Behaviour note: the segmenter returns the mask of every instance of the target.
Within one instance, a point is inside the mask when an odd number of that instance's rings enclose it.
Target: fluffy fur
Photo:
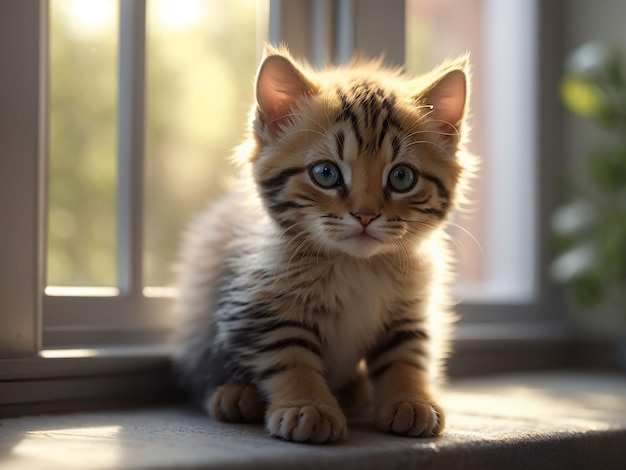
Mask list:
[[[426,76],[413,79],[373,61],[319,72],[296,63],[285,50],[269,48],[256,80],[256,100],[249,137],[237,156],[244,163],[235,187],[195,220],[186,237],[182,252],[178,308],[180,314],[176,366],[181,382],[200,406],[217,419],[231,421],[263,421],[270,434],[288,440],[320,443],[337,440],[346,436],[346,421],[341,406],[372,397],[375,419],[380,430],[415,436],[434,436],[444,428],[444,415],[433,390],[444,357],[451,304],[447,291],[450,280],[450,255],[444,226],[462,196],[473,161],[463,150],[468,97],[468,65],[466,56],[446,63]]]

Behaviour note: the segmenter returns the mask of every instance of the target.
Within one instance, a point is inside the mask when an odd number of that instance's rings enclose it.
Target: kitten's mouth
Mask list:
[[[380,240],[366,233],[362,233],[353,238],[362,241],[373,241],[380,242]]]
[[[348,234],[336,240],[336,247],[342,251],[356,258],[368,258],[386,249],[389,245],[379,238],[365,230],[356,230],[349,234]]]
[[[362,232],[351,235],[344,238],[344,240],[355,240],[361,242],[371,242],[382,243],[382,240],[379,239],[369,234],[365,231],[362,231]]]

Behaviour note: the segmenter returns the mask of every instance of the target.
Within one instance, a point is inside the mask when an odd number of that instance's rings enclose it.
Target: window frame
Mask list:
[[[149,371],[165,380],[168,368],[165,349],[149,349],[149,345],[164,344],[173,321],[168,299],[145,297],[141,291],[141,218],[132,216],[141,212],[142,139],[143,135],[143,77],[144,37],[145,1],[121,0],[120,11],[126,11],[126,20],[120,23],[120,118],[120,207],[120,237],[126,240],[120,253],[120,295],[116,297],[61,297],[44,295],[47,170],[47,77],[47,30],[48,0],[6,0],[0,7],[11,14],[0,15],[0,53],[7,72],[0,83],[0,155],[10,155],[0,159],[0,216],[11,230],[3,230],[0,245],[0,364],[0,404],[20,405],[28,402],[18,391],[37,383],[48,383],[58,377],[87,381],[102,377],[114,380],[135,371],[139,382],[145,377],[139,371]],[[460,374],[489,370],[494,351],[515,351],[520,368],[529,364],[520,351],[543,343],[552,353],[542,364],[552,366],[569,364],[574,359],[563,352],[570,350],[573,338],[560,291],[550,284],[547,269],[548,217],[556,203],[551,184],[564,166],[562,159],[546,157],[563,154],[560,127],[545,125],[559,121],[562,112],[554,92],[560,73],[561,43],[562,3],[533,1],[537,11],[536,67],[537,93],[535,99],[537,110],[535,167],[537,197],[534,203],[536,248],[536,297],[513,303],[494,302],[488,303],[468,302],[458,307],[464,319],[460,322],[455,347],[465,353],[450,368]],[[295,55],[309,58],[318,65],[329,57],[339,63],[347,62],[354,48],[374,57],[385,52],[388,63],[404,63],[405,0],[382,2],[374,0],[270,0],[269,37],[272,42],[286,41]],[[134,348],[110,349],[97,357],[55,358],[41,356],[42,348],[109,347],[113,336],[115,345],[130,345]],[[37,401],[62,400],[62,385],[59,393],[48,399],[39,393]],[[109,388],[88,398],[115,396]],[[109,316],[108,312],[133,312],[133,315]],[[1,391],[6,383],[16,383],[9,392]],[[385,16],[387,22],[370,22]],[[64,396],[75,399],[75,392]]]
[[[47,132],[41,107],[46,87],[45,75],[42,71],[45,60],[43,37],[46,31],[47,4],[43,2],[22,2],[18,0],[10,0],[1,5],[9,14],[0,15],[0,55],[3,61],[3,81],[0,90],[0,182],[0,216],[4,222],[0,238],[0,352],[0,358],[34,357],[41,347],[41,302],[40,289],[43,284],[43,250],[44,216],[40,210],[46,187],[44,162],[40,157],[46,146]],[[31,31],[27,36],[22,32]]]
[[[564,122],[563,116],[564,112],[556,92],[561,75],[564,52],[564,30],[563,13],[565,2],[542,2],[538,0],[531,0],[529,7],[534,11],[533,28],[536,34],[532,42],[532,48],[522,51],[532,63],[532,75],[525,74],[526,78],[534,81],[534,86],[530,87],[533,113],[530,117],[534,125],[527,129],[533,140],[530,167],[526,168],[533,180],[531,184],[534,195],[524,218],[532,226],[533,248],[524,254],[535,259],[528,274],[532,275],[532,295],[511,298],[508,302],[495,298],[488,302],[478,302],[475,298],[458,306],[463,317],[471,320],[461,325],[459,338],[470,338],[493,339],[491,328],[502,331],[497,335],[502,339],[524,337],[530,340],[551,338],[556,341],[571,340],[580,337],[571,319],[562,287],[556,285],[550,276],[549,267],[552,254],[550,250],[550,218],[559,201],[554,189],[554,183],[566,168],[563,143],[563,125],[554,125]],[[477,333],[484,325],[488,326],[485,335]],[[484,0],[496,6],[502,3],[497,0]],[[506,334],[500,326],[511,326]],[[500,113],[506,117],[506,108]]]

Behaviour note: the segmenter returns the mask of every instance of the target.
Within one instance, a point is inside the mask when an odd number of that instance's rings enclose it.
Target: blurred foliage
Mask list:
[[[603,130],[604,137],[586,159],[586,184],[569,183],[573,201],[559,209],[553,216],[553,245],[558,255],[553,264],[553,273],[557,279],[568,285],[577,304],[584,309],[590,309],[599,305],[608,295],[609,289],[624,294],[626,286],[626,51],[595,44],[589,44],[575,52],[568,64],[568,71],[561,83],[561,97],[567,109]],[[621,313],[626,316],[626,311],[622,302]]]
[[[162,27],[159,18],[170,13],[159,9],[159,3],[148,3],[146,85],[146,173],[144,238],[145,242],[144,271],[145,284],[151,286],[171,285],[181,234],[191,217],[222,191],[235,172],[230,157],[234,147],[243,140],[253,96],[253,83],[257,64],[256,7],[254,0],[221,1],[217,0],[204,0],[200,3],[202,15],[182,27]],[[176,9],[182,7],[178,1],[167,0]]]
[[[113,21],[103,22],[97,31],[77,22],[84,17],[86,3],[53,1],[50,8],[49,73],[50,98],[49,107],[49,137],[50,141],[48,239],[48,285],[88,286],[99,285],[111,286],[116,284],[115,264],[116,232],[115,209],[116,152],[117,32]],[[109,2],[110,15],[117,16],[117,4]]]
[[[181,233],[192,216],[217,194],[234,170],[229,158],[233,148],[242,140],[253,95],[252,85],[256,66],[256,2],[252,0],[223,1],[213,0],[149,0],[147,4],[146,63],[144,269],[145,286],[171,285]],[[116,0],[52,0],[50,8],[50,193],[48,247],[48,285],[111,286],[116,284],[116,203],[118,8]]]

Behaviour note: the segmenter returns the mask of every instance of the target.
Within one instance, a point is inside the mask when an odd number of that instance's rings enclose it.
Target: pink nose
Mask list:
[[[356,211],[358,212],[351,213],[351,215],[358,219],[363,227],[364,227],[368,226],[371,222],[380,216],[380,214],[378,214],[371,212],[364,212]]]

